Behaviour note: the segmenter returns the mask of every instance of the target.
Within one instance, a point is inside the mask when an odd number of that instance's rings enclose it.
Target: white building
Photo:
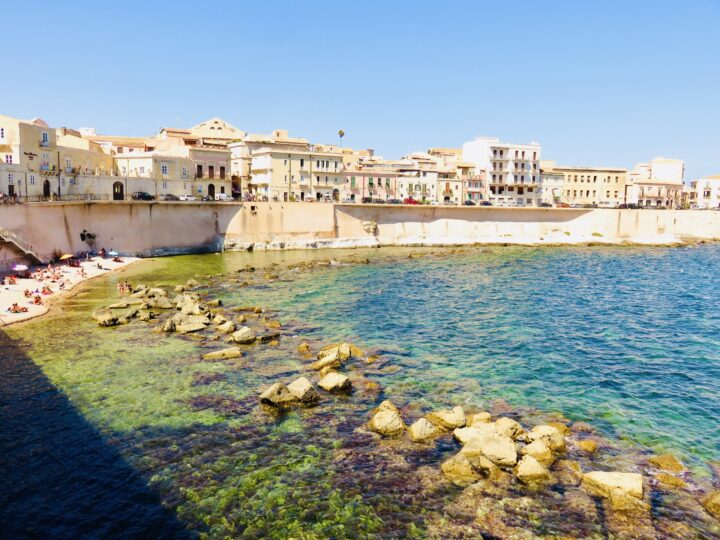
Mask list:
[[[627,204],[637,204],[643,207],[658,207],[675,208],[680,205],[682,198],[684,171],[684,164],[682,160],[659,157],[648,163],[640,163],[628,174],[626,192]]]
[[[691,208],[702,209],[715,209],[720,208],[720,174],[716,175],[710,176],[701,179],[693,180],[690,185],[690,190],[688,202]]]
[[[462,161],[475,163],[475,174],[479,176],[484,175],[488,188],[488,196],[491,203],[498,206],[537,206],[541,203],[540,182],[540,169],[541,145],[537,143],[524,144],[504,143],[497,138],[487,137],[479,137],[464,144],[462,151]]]

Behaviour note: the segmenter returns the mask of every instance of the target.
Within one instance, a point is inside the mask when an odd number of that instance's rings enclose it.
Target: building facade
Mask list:
[[[540,182],[540,170],[541,146],[537,143],[524,144],[504,143],[497,138],[489,137],[480,137],[465,143],[462,150],[462,161],[475,163],[475,175],[484,175],[488,187],[487,192],[488,199],[493,205],[502,206],[538,206],[541,201],[539,186]]]
[[[627,169],[602,167],[559,166],[553,161],[541,161],[541,169],[545,180],[551,181],[550,174],[561,175],[563,179],[562,192],[560,198],[554,197],[556,201],[572,205],[614,208],[625,202],[626,197]]]
[[[694,180],[690,184],[687,201],[689,207],[695,209],[720,209],[720,174]]]
[[[682,200],[684,176],[684,164],[682,160],[659,157],[647,163],[638,163],[628,175],[626,198],[627,204],[636,204],[643,207],[677,208],[681,206]]]

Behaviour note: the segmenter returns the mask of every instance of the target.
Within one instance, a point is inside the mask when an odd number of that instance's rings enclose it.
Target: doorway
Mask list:
[[[216,199],[215,198],[215,187],[212,183],[208,185],[208,197],[212,200]]]
[[[43,183],[43,197],[46,198],[50,198],[51,194],[50,184],[49,180],[45,179]]]
[[[116,201],[120,201],[124,200],[124,186],[122,182],[115,182],[113,185],[113,200]]]

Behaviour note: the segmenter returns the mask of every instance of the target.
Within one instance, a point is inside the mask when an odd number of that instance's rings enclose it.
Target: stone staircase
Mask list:
[[[35,252],[32,245],[22,240],[18,235],[7,229],[0,227],[0,243],[6,243],[13,247],[24,255],[30,262],[38,264],[43,264],[44,262],[40,256]]]

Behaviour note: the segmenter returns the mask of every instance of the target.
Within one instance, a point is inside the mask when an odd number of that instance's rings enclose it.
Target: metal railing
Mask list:
[[[25,254],[37,262],[42,263],[42,259],[37,255],[32,244],[24,241],[15,233],[5,228],[0,227],[0,239],[7,243],[13,244]]]

